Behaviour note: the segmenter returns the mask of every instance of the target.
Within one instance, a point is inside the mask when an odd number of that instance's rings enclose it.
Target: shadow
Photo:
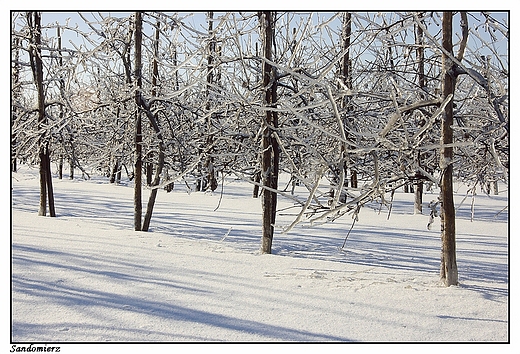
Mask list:
[[[329,228],[324,232],[319,230],[313,231],[323,235],[315,234],[310,236],[299,232],[295,234],[286,242],[290,246],[276,249],[278,254],[304,258],[309,258],[361,265],[372,266],[379,266],[391,269],[403,269],[427,272],[437,271],[439,262],[438,257],[438,238],[419,234],[411,235],[404,233],[402,229],[396,229],[389,226],[379,228],[364,225],[353,228],[343,250],[340,248],[345,238],[340,238],[336,235],[346,234],[347,229]],[[324,236],[323,234],[328,234],[337,236]]]
[[[504,320],[490,319],[473,318],[465,317],[458,317],[442,315],[438,315],[437,317],[441,319],[454,320],[473,321],[477,321],[494,322],[503,323],[507,323],[509,322]]]
[[[35,281],[28,281],[14,275],[13,280],[13,287],[17,292],[42,298],[47,298],[53,302],[72,307],[100,307],[104,308],[101,312],[112,309],[124,312],[128,311],[164,319],[182,322],[192,322],[246,334],[252,334],[264,337],[269,340],[296,342],[309,341],[334,341],[345,342],[349,339],[293,329],[214,313],[181,306],[170,303],[117,294],[111,292],[67,286],[60,284],[48,284]],[[22,323],[13,319],[13,329],[14,333],[27,332]],[[138,328],[132,329],[126,329],[133,333],[140,333]],[[33,327],[31,334],[36,334],[39,329]],[[140,341],[135,336],[133,340]]]
[[[25,338],[32,337],[32,342],[49,342],[49,337],[55,336],[58,332],[63,339],[58,341],[62,343],[76,343],[109,342],[118,343],[145,342],[156,343],[160,337],[165,342],[196,342],[213,341],[217,343],[218,339],[207,338],[202,336],[188,335],[179,335],[166,330],[161,331],[131,327],[119,327],[114,333],[108,332],[105,326],[92,324],[86,325],[76,322],[65,321],[51,324],[46,324],[45,327],[31,323],[22,321],[17,321],[13,331],[12,338]],[[72,332],[81,332],[84,338],[78,340],[78,334]],[[73,339],[68,339],[69,333]]]
[[[465,278],[462,278],[459,287],[480,293],[485,299],[492,301],[498,301],[495,299],[502,299],[509,296],[509,289],[506,289],[497,287],[478,285],[480,286],[473,285],[469,285],[464,282]]]
[[[193,292],[206,292],[203,290],[185,285],[174,284],[167,279],[162,279],[156,275],[153,277],[143,277],[121,272],[102,270],[108,268],[122,268],[127,267],[136,271],[139,269],[143,271],[153,273],[153,267],[147,267],[133,263],[121,261],[115,261],[106,257],[98,257],[91,255],[87,257],[81,257],[71,253],[53,251],[32,247],[17,245],[12,245],[13,254],[11,261],[13,266],[19,266],[23,268],[36,266],[41,267],[47,267],[56,271],[63,270],[69,272],[74,272],[79,276],[103,276],[109,279],[113,279],[128,282],[133,282],[141,284],[160,285],[175,289],[180,289]],[[46,261],[31,259],[29,255],[24,256],[16,254],[24,252],[30,254],[41,254],[54,261]],[[59,258],[68,260],[71,264],[64,265],[56,261]],[[12,285],[16,282],[16,276],[12,274]],[[34,287],[38,287],[37,283]]]
[[[397,201],[390,220],[386,220],[386,214],[382,212],[380,217],[373,220],[380,220],[380,226],[363,225],[363,214],[360,214],[360,222],[356,223],[342,249],[341,246],[345,240],[338,235],[346,235],[351,226],[352,220],[338,220],[333,223],[313,228],[295,228],[290,235],[282,235],[274,249],[278,255],[300,258],[308,258],[373,267],[381,267],[389,269],[417,271],[432,275],[439,274],[441,248],[440,231],[414,229],[415,221],[407,225],[402,218],[397,220],[396,216],[409,213],[413,203]],[[466,286],[467,289],[480,293],[486,299],[494,299],[508,295],[508,290],[503,287],[509,283],[509,250],[506,235],[479,235],[477,228],[474,233],[457,233],[457,260],[459,271],[459,278],[461,282],[474,280],[491,284],[500,284],[496,286],[487,286],[483,283],[478,286]],[[427,215],[407,215],[406,218],[424,218],[426,226]],[[400,221],[404,221],[402,227],[395,227]],[[505,221],[493,221],[501,224]]]
[[[97,222],[117,227],[119,229],[126,229],[133,224],[133,204],[132,200],[123,198],[111,199],[106,196],[101,196],[80,191],[73,191],[61,192],[58,184],[54,189],[55,207],[57,218],[73,218],[94,220]],[[17,185],[12,194],[11,203],[11,207],[25,212],[38,213],[39,197],[39,190],[24,186]],[[115,193],[117,188],[124,188],[126,187],[97,183]],[[79,183],[87,183],[85,182],[76,182]]]
[[[462,203],[462,197],[458,196],[455,207],[456,207],[456,215],[457,219],[476,220],[491,222],[509,222],[509,208],[504,208],[505,206],[509,206],[508,197],[505,195],[492,195],[480,194],[475,197],[475,205],[472,211],[471,204],[473,198],[469,197]],[[486,200],[486,205],[479,205],[479,200]]]
[[[356,224],[347,241],[344,249],[340,249],[352,221],[349,218],[311,229],[299,227],[289,234],[275,234],[273,253],[280,256],[312,259],[398,270],[409,270],[432,274],[438,273],[440,261],[440,239],[437,231],[413,230],[407,224],[400,227],[384,222],[376,226]],[[350,339],[288,328],[195,309],[170,302],[55,282],[25,278],[24,274],[12,273],[12,290],[26,295],[41,297],[72,307],[82,306],[87,308],[99,306],[116,311],[128,311],[161,319],[169,319],[217,327],[241,334],[252,333],[277,341],[350,341]],[[203,208],[195,203],[184,203],[185,199],[177,200],[178,195],[172,193],[158,198],[152,219],[151,231],[187,240],[203,240],[228,246],[241,252],[258,253],[261,234],[261,210],[242,210],[238,207],[222,207],[215,211],[207,205],[217,205],[218,196]],[[73,272],[85,277],[119,282],[128,287],[138,284],[166,288],[173,293],[177,291],[212,296],[211,291],[196,285],[196,279],[181,281],[159,276],[154,267],[90,253],[83,255],[47,249],[42,248],[12,243],[12,267],[19,266],[21,270],[31,266],[60,271]],[[458,259],[462,287],[479,293],[487,299],[508,296],[508,290],[499,287],[466,285],[463,281],[474,279],[491,283],[508,284],[508,245],[503,238],[463,234],[457,239]],[[116,229],[131,230],[133,223],[133,201],[127,197],[114,198],[98,193],[62,191],[55,187],[58,218],[92,220]],[[36,213],[39,200],[38,190],[18,185],[12,193],[12,208]],[[217,282],[224,282],[251,288],[257,286],[236,274],[217,274],[210,271],[190,274],[186,269],[171,269],[170,272],[186,272],[186,276],[206,276]],[[19,318],[13,320],[13,334],[37,333],[46,329],[33,327]],[[507,210],[494,219],[492,209],[479,208],[479,217],[495,222],[508,222]],[[393,206],[393,215],[409,214],[413,208],[413,202],[396,200]],[[226,186],[224,198],[231,202],[239,203],[244,194]],[[132,333],[144,333],[139,327],[124,328],[130,338]],[[468,219],[468,209],[463,204],[457,216]],[[117,194],[117,189],[129,187],[106,185],[108,191]],[[132,273],[131,269],[143,271],[140,276]],[[277,300],[283,302],[283,294],[276,294]],[[211,260],[200,257],[200,261],[209,264]],[[209,339],[201,336],[202,340],[223,340],[218,338]],[[104,240],[105,246],[110,246],[109,240]],[[496,199],[503,204],[507,199]],[[382,211],[381,220],[387,219]],[[65,260],[59,263],[54,258]]]
[[[27,339],[46,341],[54,341],[58,338],[68,338],[70,330],[74,329],[76,339],[79,333],[95,333],[96,338],[86,338],[85,341],[145,341],[148,336],[160,337],[162,341],[226,341],[230,338],[258,338],[262,341],[299,342],[349,342],[349,338],[341,337],[287,327],[199,309],[201,305],[196,302],[191,306],[182,305],[174,300],[178,297],[198,299],[193,294],[209,299],[213,296],[223,296],[214,293],[218,288],[221,293],[222,288],[205,287],[210,281],[216,284],[229,283],[240,283],[231,289],[247,289],[254,292],[254,286],[238,275],[223,274],[182,269],[182,275],[189,283],[182,283],[177,277],[169,279],[161,278],[160,272],[165,270],[129,263],[107,255],[97,255],[79,256],[73,253],[14,244],[12,262],[13,273],[11,278],[12,290],[16,301],[13,305],[12,330],[12,340]],[[53,320],[54,325],[34,325],[16,315],[16,304],[35,297],[44,304],[69,309],[63,313],[74,314],[75,321],[64,321],[60,324]],[[177,327],[194,325],[208,326],[224,330],[225,338],[219,337],[186,335]],[[163,334],[155,330],[150,331],[140,328],[144,322],[164,324],[168,323]],[[116,319],[109,331],[96,323],[111,322],[111,318]],[[197,277],[205,277],[204,285],[197,285]],[[175,274],[180,274],[181,269],[174,267],[168,269]],[[137,318],[142,319],[136,323],[128,323],[128,318]],[[22,273],[18,270],[39,270],[35,272]],[[266,314],[275,315],[267,307]],[[235,306],[238,299],[232,299]],[[125,333],[120,336],[113,333]],[[251,301],[246,296],[245,302]],[[61,279],[59,273],[66,278]],[[127,317],[129,313],[135,316]]]

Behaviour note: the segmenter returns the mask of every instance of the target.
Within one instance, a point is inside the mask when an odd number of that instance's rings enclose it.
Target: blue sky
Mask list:
[[[78,25],[80,29],[87,31],[90,30],[83,20],[78,14],[77,12],[42,12],[42,20],[43,24],[56,23],[65,24],[69,18],[69,25],[72,26]],[[205,16],[201,13],[200,23],[191,23],[203,31],[206,26]],[[63,45],[66,45],[67,39],[73,40],[78,35],[73,35],[69,30],[62,34],[64,39]],[[125,17],[129,15],[129,12],[116,12],[106,13],[103,14],[118,17]],[[495,13],[492,15],[500,21],[505,18],[507,18],[507,13],[501,12],[503,13]],[[82,12],[83,16],[90,19],[95,20],[91,12]],[[457,32],[458,20],[455,18],[454,25],[454,31]],[[479,33],[489,38],[488,34],[481,30]],[[469,16],[470,23],[475,21],[473,17]],[[197,21],[199,17],[194,15],[193,21]]]

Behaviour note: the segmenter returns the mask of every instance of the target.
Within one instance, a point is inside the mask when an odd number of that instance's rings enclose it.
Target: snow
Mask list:
[[[347,215],[331,223],[313,226],[301,224],[288,233],[275,233],[272,255],[260,255],[261,219],[260,199],[251,198],[252,186],[245,182],[227,178],[222,197],[219,189],[214,193],[188,193],[183,183],[177,183],[172,193],[159,192],[149,232],[133,232],[133,184],[111,185],[106,178],[96,177],[91,180],[54,180],[57,218],[37,216],[39,192],[37,169],[21,166],[19,172],[12,174],[11,297],[11,339],[13,343],[126,342],[495,342],[509,341],[509,280],[508,209],[498,213],[508,205],[507,191],[490,196],[480,193],[476,196],[474,220],[470,220],[471,198],[466,198],[457,211],[457,255],[460,285],[447,288],[439,284],[440,233],[439,219],[427,230],[429,215],[413,215],[413,194],[397,192],[389,219],[387,208],[378,209],[378,205],[364,206],[343,250],[340,249],[353,220]],[[291,223],[298,211],[288,199],[280,198],[277,231]],[[467,187],[457,189],[456,206],[463,200]],[[438,195],[436,191],[424,196],[425,206]],[[145,208],[148,194],[145,188],[143,204]]]

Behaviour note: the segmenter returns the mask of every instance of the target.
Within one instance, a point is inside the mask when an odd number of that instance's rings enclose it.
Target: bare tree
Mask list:
[[[11,85],[12,89],[11,93],[13,97],[11,107],[11,172],[17,172],[17,168],[16,143],[16,134],[13,128],[15,120],[16,120],[18,107],[13,103],[19,100],[21,95],[20,72],[20,62],[19,64],[20,50],[19,46],[20,44],[20,38],[13,38],[12,50],[13,58],[12,68]]]
[[[136,106],[135,119],[135,164],[134,187],[134,227],[135,231],[141,231],[142,227],[142,144],[142,126],[141,111],[139,108],[142,98],[142,55],[141,51],[142,45],[142,12],[135,12],[135,40],[135,66],[134,70],[135,82],[135,102]]]
[[[259,14],[263,45],[263,88],[265,91],[265,97],[266,115],[262,125],[262,184],[264,188],[262,200],[263,222],[263,229],[261,247],[261,253],[271,253],[276,215],[278,179],[279,167],[279,150],[278,143],[273,133],[278,128],[278,114],[276,110],[277,98],[277,80],[276,67],[269,63],[274,59],[273,52],[273,47],[275,39],[276,13],[269,11],[264,11]]]
[[[158,160],[156,167],[155,176],[153,180],[150,184],[151,189],[143,224],[142,231],[148,231],[159,186],[162,172],[164,167],[165,157],[165,146],[162,132],[157,115],[152,113],[150,105],[142,96],[139,104],[148,118],[156,135],[159,147]],[[160,22],[157,22],[155,29],[154,50],[152,62],[152,98],[158,96],[158,79],[159,75],[158,62],[158,53],[160,33]]]
[[[41,48],[41,34],[42,30],[41,25],[41,13],[37,12],[27,12],[27,21],[29,28],[30,34],[29,55],[34,82],[37,89],[37,93],[38,131],[40,132],[39,145],[40,173],[40,201],[38,214],[45,217],[47,206],[47,194],[48,198],[49,213],[51,217],[55,217],[54,199],[50,158],[49,141],[50,137],[46,127],[47,121],[45,110],[45,96],[43,78],[43,68]]]
[[[352,30],[352,14],[348,12],[343,13],[342,34],[342,48],[345,53],[341,62],[341,80],[343,81],[344,87],[348,90],[352,90],[352,61],[350,56],[351,50],[350,51]],[[355,168],[351,167],[350,170],[350,186],[353,188],[358,188],[358,183],[357,172]],[[349,102],[351,97],[345,96],[342,103],[342,108],[348,111],[353,110]],[[348,118],[346,122],[347,127],[353,126],[352,118]],[[347,155],[345,156],[345,169],[350,163]],[[348,147],[344,143],[341,148],[346,151]],[[346,136],[347,140],[350,137]]]
[[[446,286],[454,285],[458,285],[458,273],[456,259],[455,220],[455,211],[453,197],[453,148],[451,145],[453,142],[453,101],[451,98],[445,106],[442,118],[441,137],[441,150],[440,157],[441,179],[440,183],[441,191],[440,197],[441,211],[441,235],[442,241],[441,270],[440,275]],[[453,13],[448,11],[443,13],[442,30],[442,43],[444,51],[442,57],[443,78],[442,95],[444,99],[448,99],[453,96],[455,91],[456,77],[453,73],[454,64],[452,58],[453,45],[452,42],[452,21]]]
[[[214,17],[214,12],[210,11],[208,14],[208,25],[209,45],[207,59],[207,84],[206,93],[208,100],[206,104],[206,109],[208,113],[206,115],[206,140],[205,144],[207,147],[206,157],[204,162],[205,174],[202,178],[202,190],[207,190],[208,188],[213,192],[217,187],[217,181],[215,176],[214,159],[212,155],[212,147],[214,140],[212,129],[212,121],[214,114],[211,113],[212,105],[210,96],[210,92],[212,91],[215,84],[216,68],[217,44],[215,36],[215,32],[213,27]]]
[[[417,62],[417,83],[420,90],[422,90],[426,87],[424,67],[424,36],[423,32],[422,27],[416,24],[415,27],[416,60]],[[423,191],[424,187],[424,177],[420,170],[421,169],[417,169],[415,176],[415,181],[416,185],[414,191],[415,196],[414,201],[414,213],[418,214],[422,214]],[[417,150],[416,154],[417,158],[417,164],[420,168],[421,160],[421,152]],[[419,20],[421,20],[422,15],[419,13]]]

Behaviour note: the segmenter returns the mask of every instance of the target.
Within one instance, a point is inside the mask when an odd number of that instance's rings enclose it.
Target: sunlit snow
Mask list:
[[[440,245],[439,219],[427,230],[429,215],[413,215],[413,194],[396,193],[390,217],[386,207],[380,209],[378,204],[363,207],[342,251],[341,248],[353,219],[347,215],[331,223],[311,227],[303,222],[286,235],[278,231],[292,222],[298,211],[290,208],[292,201],[280,198],[277,230],[271,255],[260,255],[261,219],[261,200],[251,198],[251,184],[228,178],[221,198],[221,185],[215,193],[187,193],[185,185],[179,182],[171,193],[159,192],[149,232],[133,232],[133,184],[111,185],[106,178],[94,176],[91,180],[53,179],[57,218],[37,216],[39,193],[37,169],[21,166],[19,172],[12,174],[12,342],[23,342],[283,342],[398,342],[509,341],[508,284],[508,208],[506,185],[498,196],[478,193],[474,201],[474,218],[471,222],[471,196],[461,203],[468,189],[461,185],[457,190],[457,255],[460,286],[446,288],[439,283]],[[436,199],[438,190],[424,196],[426,214],[428,201]]]

